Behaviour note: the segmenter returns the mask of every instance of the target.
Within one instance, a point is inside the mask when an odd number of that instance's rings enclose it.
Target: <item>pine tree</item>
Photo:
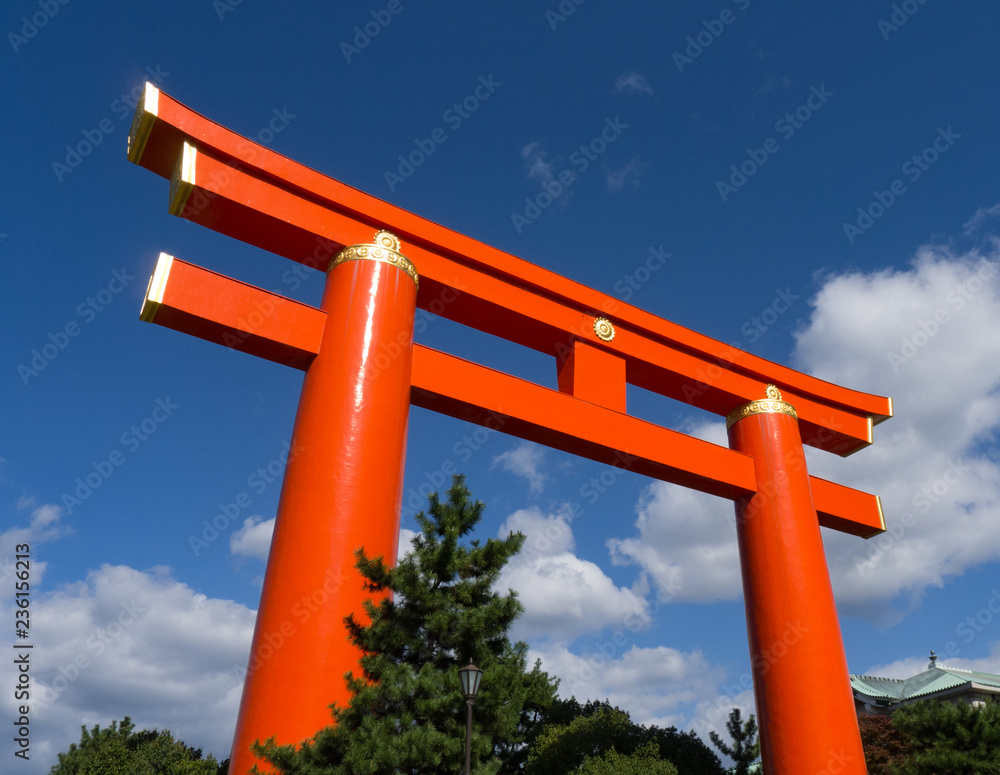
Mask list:
[[[726,727],[732,741],[731,747],[714,731],[710,731],[710,738],[713,744],[724,754],[733,759],[736,765],[735,770],[735,775],[747,775],[750,767],[760,755],[760,744],[757,738],[757,726],[755,718],[752,713],[746,723],[742,721],[740,708],[732,708]]]
[[[894,725],[910,739],[914,753],[898,772],[908,775],[929,775],[941,773],[952,775],[995,775],[1000,772],[1000,705],[992,703],[979,707],[943,702],[920,702],[897,710],[893,718]]]
[[[515,533],[504,539],[472,540],[468,546],[460,543],[482,519],[483,503],[472,500],[461,476],[455,476],[445,503],[436,494],[429,496],[429,510],[416,516],[422,530],[413,541],[412,550],[393,568],[359,550],[357,564],[374,599],[366,605],[368,624],[351,615],[346,621],[349,637],[361,650],[362,675],[347,674],[351,702],[345,707],[333,706],[333,723],[299,748],[267,744],[255,750],[285,775],[433,773],[459,774],[464,766],[466,704],[461,693],[458,671],[471,660],[484,672],[473,715],[473,762],[476,773],[517,773],[525,756],[524,741],[554,697],[557,683],[536,665],[527,669],[527,644],[509,642],[507,631],[523,609],[512,590],[503,595],[492,590],[504,566],[521,548],[525,536]]]

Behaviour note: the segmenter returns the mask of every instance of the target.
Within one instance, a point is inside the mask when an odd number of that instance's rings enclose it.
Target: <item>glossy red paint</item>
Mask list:
[[[408,407],[411,403],[583,456],[736,501],[738,533],[758,708],[767,770],[780,775],[821,772],[833,761],[843,773],[864,773],[845,660],[819,529],[821,525],[868,538],[885,530],[878,498],[807,474],[802,443],[845,455],[871,443],[872,426],[892,415],[891,400],[823,382],[710,339],[346,186],[222,128],[148,85],[130,132],[129,159],[171,180],[170,212],[320,270],[346,245],[368,242],[377,228],[393,230],[420,274],[420,288],[399,268],[377,261],[348,261],[331,269],[320,310],[167,257],[156,271],[142,318],[306,371],[242,700],[230,772],[244,774],[254,762],[248,744],[274,735],[280,744],[301,741],[329,722],[328,703],[347,700],[342,674],[357,667],[357,653],[346,640],[342,617],[363,612],[360,578],[353,566],[356,547],[392,559],[396,553]],[[559,390],[554,390],[412,343],[414,308],[418,307],[553,356]],[[732,424],[729,450],[627,415],[626,384],[632,384],[722,415],[763,396],[773,382],[799,415],[755,414]],[[597,336],[596,317],[609,318],[615,336]]]
[[[419,267],[421,282],[418,306],[427,310],[447,292],[459,291],[455,300],[434,311],[449,319],[558,357],[577,340],[586,341],[625,358],[627,382],[723,416],[740,405],[763,395],[767,383],[775,383],[798,411],[804,443],[845,456],[871,443],[871,425],[892,416],[891,400],[837,386],[752,355],[668,321],[364,193],[239,136],[147,85],[147,96],[138,107],[130,136],[129,159],[173,181],[172,190],[185,196],[172,199],[172,211],[181,217],[320,270],[344,246],[367,241],[377,228],[391,229],[407,247],[407,256]],[[612,342],[602,343],[591,328],[597,315],[608,317],[619,331]],[[197,149],[197,160],[186,179],[181,164],[185,142]]]
[[[750,457],[625,414],[624,378],[620,359],[587,343],[577,342],[573,353],[584,353],[560,367],[558,391],[419,345],[414,345],[410,403],[600,462],[628,468],[638,473],[731,500],[756,491]],[[148,321],[305,371],[318,352],[327,315],[321,310],[226,277],[175,258],[165,256],[172,266],[157,301],[147,300],[142,317]],[[877,496],[814,477],[810,478],[820,525],[865,538],[883,532],[882,516]]]
[[[797,421],[790,414],[764,413],[748,416],[734,423],[728,432],[732,448],[753,457],[757,492],[736,502],[737,529],[754,684],[764,768],[767,773],[825,773],[832,759],[841,775],[863,775],[867,772],[858,728],[846,659]]]
[[[348,261],[331,269],[321,306],[326,318],[317,355],[306,372],[277,513],[232,752],[231,772],[245,773],[257,761],[250,753],[250,743],[273,736],[282,744],[295,743],[330,723],[329,703],[350,700],[343,674],[357,667],[359,652],[347,639],[343,618],[353,613],[364,622],[363,601],[372,597],[355,567],[357,549],[396,562],[410,388],[416,287],[412,279],[398,268],[376,261]],[[397,357],[383,361],[377,357],[390,342],[400,344]]]

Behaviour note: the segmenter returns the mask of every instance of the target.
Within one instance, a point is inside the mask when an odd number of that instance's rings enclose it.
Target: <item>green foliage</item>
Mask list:
[[[588,757],[580,770],[580,775],[677,775],[677,768],[669,762],[659,758],[659,750],[655,743],[651,742],[628,756],[621,755],[613,749],[599,757]]]
[[[735,775],[748,775],[751,766],[760,757],[760,743],[757,737],[757,725],[753,713],[745,723],[742,720],[740,708],[733,708],[726,726],[733,745],[728,744],[714,731],[710,731],[710,738],[713,744],[724,754],[730,757],[735,763]]]
[[[582,767],[595,766],[613,751],[618,758],[613,760],[624,768],[628,759],[628,766],[648,766],[648,751],[655,751],[655,758],[662,762],[670,762],[686,775],[721,775],[724,771],[718,758],[693,732],[681,733],[674,728],[647,727],[633,723],[627,713],[605,702],[589,702],[582,707],[575,699],[555,702],[545,714],[545,725],[530,748],[524,775],[561,775],[580,772]]]
[[[900,709],[894,714],[893,721],[897,729],[910,738],[914,751],[912,757],[895,772],[905,775],[936,775],[943,772],[952,775],[995,775],[1000,772],[1000,705],[993,703],[978,707],[940,702],[921,702]]]
[[[83,726],[80,744],[70,744],[68,752],[58,754],[58,764],[51,768],[50,775],[217,775],[222,768],[211,755],[202,760],[202,750],[190,748],[180,741],[175,741],[169,731],[136,731],[133,723],[127,715],[120,723],[114,721],[104,730],[97,724],[90,732]]]
[[[525,755],[524,743],[546,707],[553,701],[557,683],[536,665],[528,670],[526,643],[510,643],[506,632],[523,609],[512,590],[502,596],[492,590],[504,566],[520,549],[525,538],[521,534],[464,545],[460,542],[482,518],[483,503],[472,501],[462,477],[456,476],[444,502],[435,494],[430,496],[428,513],[417,514],[421,529],[409,554],[393,569],[359,551],[357,564],[375,601],[365,605],[371,624],[364,624],[352,616],[347,619],[348,636],[362,651],[362,675],[346,675],[352,698],[348,707],[333,707],[334,723],[298,749],[268,743],[254,750],[286,775],[413,773],[460,773],[464,767],[466,709],[457,672],[471,660],[485,672],[473,712],[473,762],[476,773],[516,773]]]
[[[858,718],[862,744],[869,775],[893,775],[895,767],[901,767],[913,753],[913,746],[908,736],[895,727],[892,716],[863,715]]]
[[[527,775],[558,775],[577,771],[588,757],[598,757],[609,751],[614,750],[628,754],[633,753],[639,746],[638,727],[631,722],[627,713],[616,708],[600,707],[590,714],[578,716],[566,724],[547,724],[530,749],[525,770]]]

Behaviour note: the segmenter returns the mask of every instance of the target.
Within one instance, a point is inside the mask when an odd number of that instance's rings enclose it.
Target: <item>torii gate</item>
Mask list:
[[[143,319],[306,371],[292,439],[294,449],[283,482],[232,751],[231,773],[243,775],[256,760],[248,750],[252,741],[275,736],[280,744],[299,742],[329,723],[328,704],[350,700],[340,676],[357,665],[358,654],[346,638],[343,618],[362,609],[363,591],[352,553],[363,544],[369,555],[395,559],[398,539],[408,410],[410,403],[607,464],[620,465],[625,456],[634,472],[734,500],[754,685],[765,769],[772,775],[866,772],[843,647],[819,525],[867,538],[886,529],[878,497],[808,475],[802,444],[845,455],[872,443],[872,425],[892,416],[892,400],[836,386],[732,348],[348,187],[215,124],[147,84],[130,129],[128,159],[170,180],[169,212],[328,273],[322,303],[317,309],[161,254],[141,311]],[[412,343],[416,306],[556,357],[558,391]],[[727,417],[729,449],[627,415],[626,382]],[[316,594],[331,601],[303,622],[292,607]]]

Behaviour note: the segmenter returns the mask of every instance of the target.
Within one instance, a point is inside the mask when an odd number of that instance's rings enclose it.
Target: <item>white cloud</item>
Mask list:
[[[207,598],[175,579],[163,567],[144,572],[126,566],[103,566],[87,575],[86,579],[32,599],[32,637],[31,760],[22,770],[27,775],[47,773],[58,753],[79,740],[81,726],[106,725],[128,714],[140,728],[168,729],[185,742],[223,759],[229,754],[255,616],[253,611],[231,601]],[[0,684],[12,687],[16,681],[11,660],[0,661]],[[16,719],[13,692],[4,692],[0,705],[5,719]],[[4,621],[14,621],[9,606],[0,605]]]
[[[511,635],[516,639],[543,639],[552,643],[568,644],[584,633],[600,631],[608,627],[621,628],[632,621],[644,624],[646,620],[645,588],[618,587],[596,564],[573,555],[575,544],[570,526],[571,512],[568,506],[553,514],[546,514],[536,507],[515,512],[500,526],[499,535],[504,536],[518,530],[526,536],[525,547],[504,568],[497,587],[515,589],[526,611],[515,623]]]
[[[16,507],[21,511],[32,509],[28,525],[24,527],[14,526],[0,534],[0,581],[12,577],[15,569],[15,560],[16,548],[20,543],[35,546],[64,537],[72,532],[70,527],[59,524],[61,516],[61,507],[49,503],[37,507],[33,498],[20,498]],[[32,564],[32,579],[36,585],[41,582],[47,563],[35,560]]]
[[[606,180],[607,187],[609,191],[614,192],[620,191],[626,187],[633,188],[638,188],[640,184],[639,179],[640,174],[645,170],[647,165],[641,164],[637,158],[633,158],[624,166],[608,173]]]
[[[522,441],[515,447],[493,458],[491,468],[498,467],[528,480],[531,493],[538,493],[542,491],[546,476],[540,471],[544,458],[544,448],[531,442]]]
[[[543,670],[560,679],[559,694],[563,697],[575,696],[579,702],[608,700],[612,704],[628,711],[633,722],[665,728],[675,726],[681,731],[694,730],[711,750],[716,750],[710,741],[709,731],[717,731],[726,739],[725,726],[732,708],[739,707],[745,720],[756,711],[750,672],[738,678],[730,677],[722,666],[714,665],[698,650],[688,653],[664,646],[641,648],[632,643],[628,633],[619,632],[601,642],[596,642],[582,654],[576,654],[560,646],[530,650],[529,660],[541,659]]]
[[[409,529],[402,528],[399,535],[397,554],[397,562],[402,559],[404,555],[408,553],[412,547],[411,545],[413,540],[418,534],[418,533]]]
[[[578,701],[605,700],[628,711],[634,722],[649,725],[686,727],[699,698],[714,695],[725,678],[724,669],[711,664],[700,651],[685,653],[665,646],[642,648],[629,643],[626,637],[597,644],[590,651],[581,655],[575,654],[563,647],[532,649],[528,659],[541,658],[543,669],[560,679],[559,694],[564,697],[575,696]]]
[[[564,506],[562,510],[552,514],[543,513],[537,506],[519,510],[510,515],[500,527],[499,534],[505,536],[512,532],[519,532],[525,535],[526,541],[522,554],[554,555],[573,551],[576,545],[571,526],[572,512],[568,506]]]
[[[810,473],[880,495],[891,533],[869,541],[824,530],[825,548],[837,599],[844,611],[890,625],[918,604],[923,591],[980,564],[1000,560],[1000,447],[996,444],[1000,423],[1000,271],[996,244],[991,253],[957,252],[944,246],[922,246],[908,268],[828,276],[813,301],[811,319],[797,335],[794,359],[797,367],[833,383],[893,397],[896,416],[876,429],[874,445],[846,459],[809,449]],[[646,489],[638,506],[637,536],[610,542],[615,561],[638,563],[667,598],[695,602],[731,599],[739,593],[740,581],[731,503],[655,482]],[[697,427],[694,434],[725,445],[724,432],[718,422]]]
[[[262,521],[260,517],[254,516],[245,520],[242,527],[237,531],[233,533],[230,539],[230,550],[232,554],[240,556],[253,557],[266,561],[267,559],[274,528],[275,518]],[[400,533],[397,555],[397,561],[410,550],[412,539],[418,534],[414,531],[403,528]]]
[[[710,732],[715,731],[727,740],[726,724],[733,708],[739,708],[744,721],[748,720],[751,714],[757,714],[753,689],[742,688],[750,681],[749,672],[742,677],[741,681],[729,682],[716,689],[717,694],[710,700],[703,700],[697,703],[693,715],[686,728],[690,728],[697,732],[704,742],[726,762],[731,762],[728,758],[718,752],[710,742]]]
[[[645,78],[637,72],[633,71],[629,71],[621,75],[616,79],[615,86],[616,91],[620,93],[629,94],[643,93],[652,96],[654,93]]]
[[[982,225],[987,220],[1000,217],[1000,204],[996,204],[988,208],[979,208],[972,218],[963,225],[963,236],[969,237],[975,233]]]
[[[230,550],[232,554],[249,557],[254,557],[266,561],[268,555],[275,522],[275,518],[264,520],[258,516],[252,516],[245,520],[241,528],[233,533],[230,537]]]
[[[655,482],[644,490],[636,523],[640,535],[634,538],[609,540],[613,561],[617,564],[636,563],[646,571],[664,599],[680,602],[704,603],[735,599],[740,594],[741,580],[732,506],[728,504],[720,505],[716,499],[676,486]]]
[[[867,542],[827,532],[825,538],[835,591],[846,610],[888,623],[915,607],[927,586],[937,586],[975,566],[1000,559],[1000,453],[995,442],[1000,423],[1000,307],[997,254],[981,255],[976,249],[960,255],[945,246],[922,246],[909,269],[830,277],[816,298],[810,326],[797,335],[796,362],[821,378],[893,397],[895,417],[876,429],[874,445],[843,461],[824,454],[809,454],[812,473],[881,495],[890,533]]]
[[[546,159],[546,155],[539,142],[532,142],[522,148],[521,155],[525,165],[528,177],[543,186],[555,180],[554,164]]]
[[[741,576],[735,530],[735,511],[730,502],[664,482],[654,482],[645,488],[637,507],[637,537],[608,540],[615,564],[636,563],[648,574],[658,591],[660,601],[704,603],[736,599],[741,591]],[[688,428],[690,435],[722,445],[726,445],[724,425],[720,422],[709,422]]]

